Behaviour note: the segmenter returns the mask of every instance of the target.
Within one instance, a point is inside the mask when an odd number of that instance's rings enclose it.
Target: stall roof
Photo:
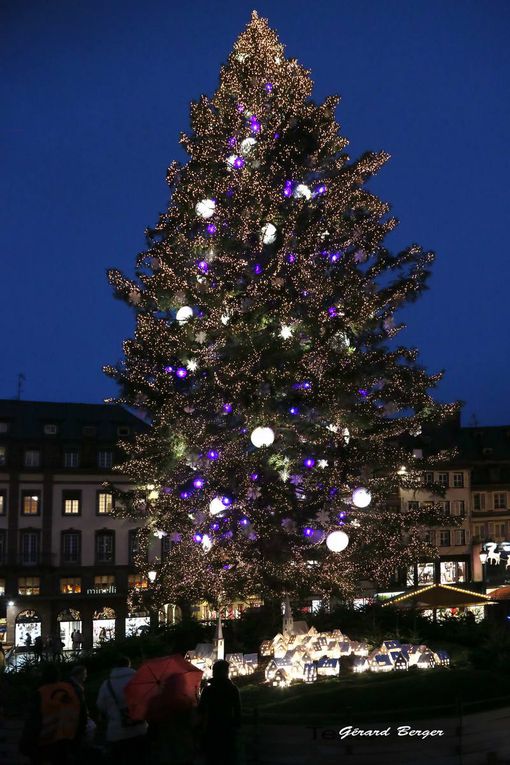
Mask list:
[[[403,607],[414,607],[420,609],[431,609],[480,605],[487,605],[495,603],[492,597],[482,594],[482,593],[444,584],[436,584],[416,588],[405,593],[397,596],[385,602],[382,607],[392,606]]]

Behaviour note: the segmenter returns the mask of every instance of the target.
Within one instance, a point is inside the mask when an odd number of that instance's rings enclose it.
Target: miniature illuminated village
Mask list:
[[[294,621],[289,600],[287,597],[284,604],[282,631],[271,640],[264,641],[259,649],[261,658],[268,661],[265,668],[265,680],[268,684],[279,687],[287,686],[292,682],[314,682],[323,677],[338,677],[340,673],[341,658],[352,657],[352,671],[356,673],[402,671],[415,667],[419,669],[429,669],[449,666],[450,660],[447,651],[433,651],[425,645],[402,644],[397,640],[384,641],[379,648],[371,649],[367,643],[352,640],[338,629],[328,632],[318,632],[315,627],[310,627],[303,621]],[[235,653],[226,655],[221,621],[219,617],[213,643],[198,643],[194,650],[188,652],[186,658],[203,672],[206,679],[212,675],[212,665],[216,660],[225,658],[230,664],[230,673],[233,677],[253,674],[259,665],[258,655]]]

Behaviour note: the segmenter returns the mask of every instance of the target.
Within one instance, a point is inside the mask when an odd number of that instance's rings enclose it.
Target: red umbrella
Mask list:
[[[146,661],[137,671],[125,688],[125,696],[130,715],[134,719],[156,722],[166,719],[178,712],[190,709],[197,702],[198,690],[203,672],[177,654],[166,657],[156,658]]]

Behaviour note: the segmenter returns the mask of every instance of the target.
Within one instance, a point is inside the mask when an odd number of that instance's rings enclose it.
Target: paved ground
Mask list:
[[[450,719],[423,720],[413,724],[406,720],[398,724],[364,723],[363,730],[389,731],[389,735],[338,738],[338,731],[349,724],[344,721],[336,727],[314,728],[303,726],[247,725],[244,733],[245,765],[353,765],[442,765],[510,765],[510,707],[494,711],[465,716],[461,722]],[[21,729],[21,721],[7,719],[0,733],[0,765],[24,765],[27,761],[17,754],[17,744]],[[417,735],[397,736],[398,725],[409,725],[411,729],[424,731],[441,730],[444,734],[424,738]]]

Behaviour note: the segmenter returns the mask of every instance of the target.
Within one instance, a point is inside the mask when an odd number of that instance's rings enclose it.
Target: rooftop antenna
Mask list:
[[[18,375],[17,380],[17,391],[16,400],[21,400],[23,389],[23,385],[26,380],[25,374],[20,372]]]

